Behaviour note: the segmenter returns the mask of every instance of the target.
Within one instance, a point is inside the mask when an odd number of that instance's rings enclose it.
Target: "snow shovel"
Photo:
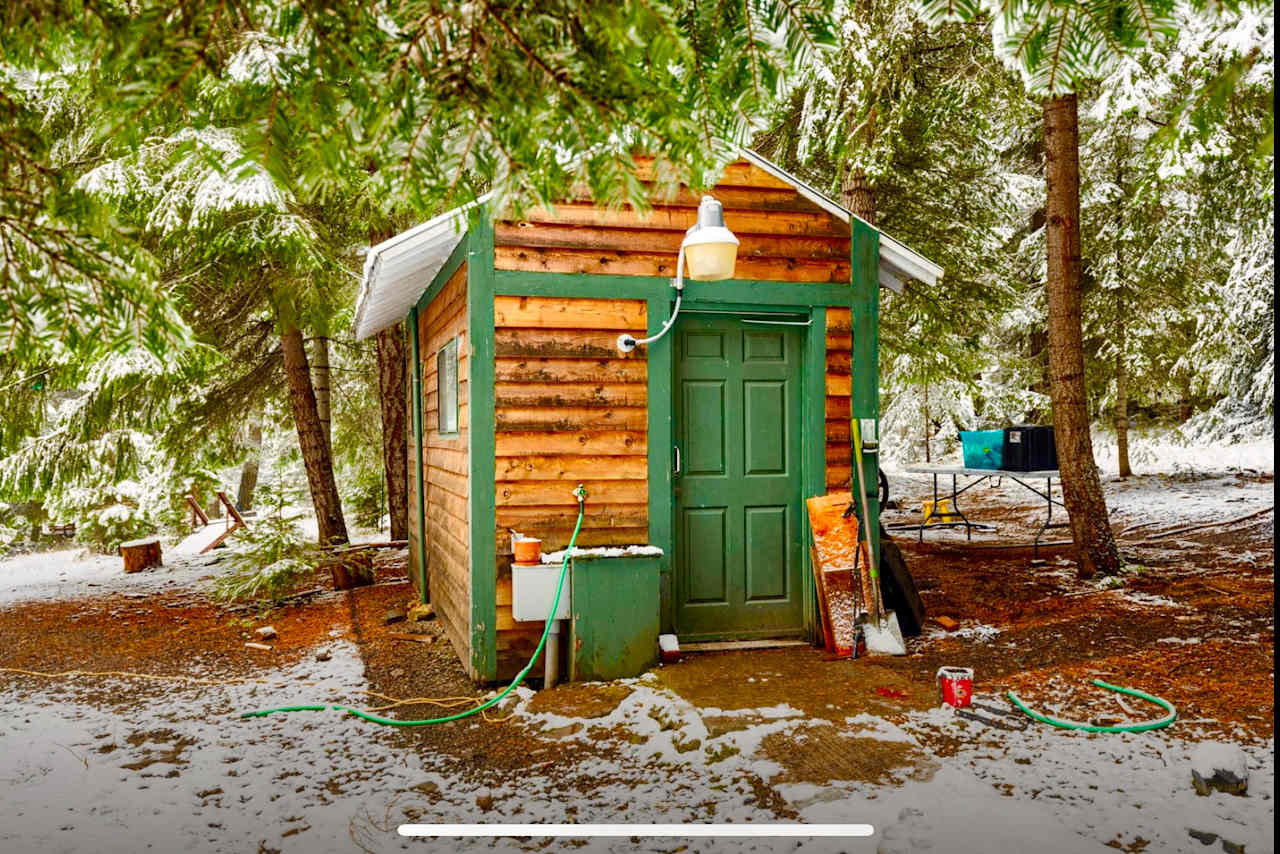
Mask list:
[[[860,497],[862,530],[859,537],[867,543],[866,555],[871,579],[870,614],[863,624],[866,647],[870,654],[895,655],[906,655],[905,645],[896,615],[893,611],[884,611],[880,587],[878,568],[872,546],[873,541],[865,481],[859,419],[855,417],[851,419],[851,434],[854,456],[854,468],[857,492]]]

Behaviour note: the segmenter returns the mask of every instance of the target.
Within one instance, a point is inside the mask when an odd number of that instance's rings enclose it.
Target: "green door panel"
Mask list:
[[[735,318],[686,315],[677,327],[674,360],[675,385],[674,402],[675,433],[681,468],[675,479],[675,625],[681,636],[692,640],[792,635],[803,632],[801,504],[802,500],[800,435],[803,332],[791,327],[752,327]]]
[[[726,389],[724,380],[689,380],[681,386],[683,400],[679,409],[688,414],[691,423],[687,441],[682,449],[682,469],[700,476],[725,475],[727,471],[727,444],[725,410]]]
[[[712,507],[687,509],[683,515],[683,532],[685,541],[699,544],[698,551],[697,572],[686,576],[687,601],[691,604],[704,605],[710,604],[723,605],[729,604],[725,559],[727,507]]]
[[[746,557],[746,599],[753,602],[786,600],[788,592],[788,582],[787,569],[790,562],[787,547],[789,536],[787,521],[787,507],[745,507]]]

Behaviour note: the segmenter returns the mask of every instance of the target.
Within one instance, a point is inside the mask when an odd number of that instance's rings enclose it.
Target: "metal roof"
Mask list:
[[[490,201],[491,194],[486,194],[473,202],[449,211],[371,247],[367,255],[353,325],[356,340],[363,340],[402,320],[421,297],[465,235],[469,210]],[[880,235],[879,285],[900,292],[906,280],[917,280],[932,287],[944,274],[941,267],[883,232],[876,228]],[[845,207],[756,153],[743,149],[740,153],[745,159],[795,188],[800,195],[845,223],[857,218]]]
[[[421,297],[465,235],[469,209],[488,202],[490,193],[469,204],[453,209],[371,247],[366,257],[353,325],[356,340],[363,340],[402,320]]]

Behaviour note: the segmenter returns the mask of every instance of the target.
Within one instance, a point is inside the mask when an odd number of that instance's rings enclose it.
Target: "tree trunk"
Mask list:
[[[1120,478],[1128,478],[1132,473],[1130,466],[1128,446],[1128,423],[1127,369],[1125,355],[1125,323],[1122,305],[1115,360],[1116,392],[1114,416],[1114,426],[1117,444],[1118,472]]]
[[[1178,423],[1182,424],[1189,420],[1194,414],[1194,405],[1191,390],[1191,381],[1189,375],[1184,373],[1179,379],[1178,418]]]
[[[159,539],[154,537],[120,543],[118,550],[123,559],[123,568],[125,573],[134,573],[149,568],[163,566],[161,545]]]
[[[1120,570],[1121,563],[1111,527],[1092,448],[1084,376],[1081,311],[1081,265],[1077,98],[1074,94],[1044,100],[1047,205],[1046,209],[1047,285],[1050,386],[1055,436],[1064,500],[1077,553],[1078,573],[1084,579],[1097,573],[1112,574]]]
[[[332,448],[329,344],[329,339],[324,336],[318,336],[312,340],[314,351],[312,371],[317,410],[325,441],[331,452]]]
[[[379,390],[382,425],[382,450],[390,520],[390,540],[408,539],[408,515],[407,417],[408,407],[407,374],[407,352],[403,324],[398,324],[379,332],[376,338]]]
[[[348,542],[348,537],[334,475],[330,448],[325,439],[302,336],[298,328],[286,325],[282,338],[282,352],[290,402],[318,525],[319,540],[322,545]]]
[[[247,431],[250,449],[249,456],[242,465],[240,480],[237,492],[237,508],[243,513],[251,509],[259,473],[262,438],[262,430],[260,422],[255,420],[250,423]]]
[[[928,384],[926,383],[924,387],[924,404],[923,408],[924,420],[924,439],[925,463],[931,462],[930,421],[930,413],[928,393]]]
[[[855,168],[847,168],[841,189],[842,204],[857,216],[872,225],[876,225],[877,220],[875,191],[863,170]]]

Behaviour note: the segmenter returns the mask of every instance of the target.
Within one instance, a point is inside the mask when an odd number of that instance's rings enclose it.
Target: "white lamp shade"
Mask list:
[[[705,226],[691,231],[684,244],[685,260],[687,265],[689,278],[698,281],[716,281],[732,278],[735,270],[737,249],[739,241],[728,228],[721,226]]]

